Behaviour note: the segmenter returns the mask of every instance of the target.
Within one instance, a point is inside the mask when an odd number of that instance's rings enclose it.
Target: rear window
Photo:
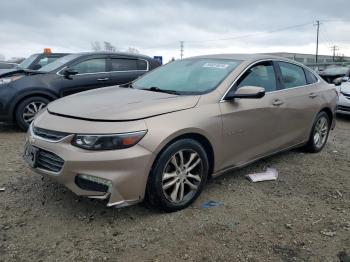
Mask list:
[[[285,88],[291,88],[301,86],[303,86],[307,84],[305,74],[303,68],[297,65],[285,62],[278,62],[279,65],[281,70],[282,77],[282,81],[284,85]]]
[[[137,66],[137,60],[135,59],[128,59],[112,58],[111,61],[111,67],[112,65],[111,71],[133,71],[138,69]]]

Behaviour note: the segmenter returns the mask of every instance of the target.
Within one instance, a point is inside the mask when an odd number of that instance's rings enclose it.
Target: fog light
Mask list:
[[[81,174],[76,177],[76,182],[82,189],[96,191],[110,192],[111,190],[112,183],[109,180],[98,177],[87,175]],[[82,179],[86,181],[88,181],[92,182],[92,184],[82,183]]]

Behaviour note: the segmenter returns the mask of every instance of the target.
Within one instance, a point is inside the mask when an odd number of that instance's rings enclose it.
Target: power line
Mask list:
[[[306,23],[289,26],[267,31],[250,34],[240,35],[233,36],[222,38],[211,39],[203,40],[187,40],[184,42],[189,43],[207,42],[222,41],[231,40],[235,39],[253,37],[259,35],[269,34],[273,33],[287,30],[305,26],[307,25],[311,25],[312,23],[310,22],[308,23]]]

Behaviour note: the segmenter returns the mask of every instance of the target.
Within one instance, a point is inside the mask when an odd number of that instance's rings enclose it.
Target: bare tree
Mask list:
[[[117,51],[116,47],[111,44],[110,42],[104,41],[104,50],[107,51],[115,52]]]
[[[91,46],[93,51],[101,51],[101,45],[99,41],[93,41],[95,42],[91,42]]]
[[[140,54],[140,51],[138,49],[131,47],[130,46],[127,50],[128,53],[136,54]]]

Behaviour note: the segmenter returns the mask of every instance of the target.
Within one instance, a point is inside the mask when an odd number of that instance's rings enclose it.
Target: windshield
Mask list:
[[[27,58],[18,65],[17,68],[26,69],[28,69],[30,65],[34,62],[39,55],[40,54],[35,54],[33,55],[32,55]]]
[[[59,58],[53,62],[46,65],[39,69],[38,71],[46,72],[50,72],[59,68],[65,64],[80,56],[77,54],[69,54],[71,55],[64,56],[60,58]]]
[[[193,59],[178,60],[163,66],[147,74],[133,83],[133,87],[139,89],[162,90],[168,90],[175,91],[180,94],[201,94],[206,93],[216,88],[226,77],[232,70],[236,68],[240,61],[236,60],[201,58],[191,58]]]

